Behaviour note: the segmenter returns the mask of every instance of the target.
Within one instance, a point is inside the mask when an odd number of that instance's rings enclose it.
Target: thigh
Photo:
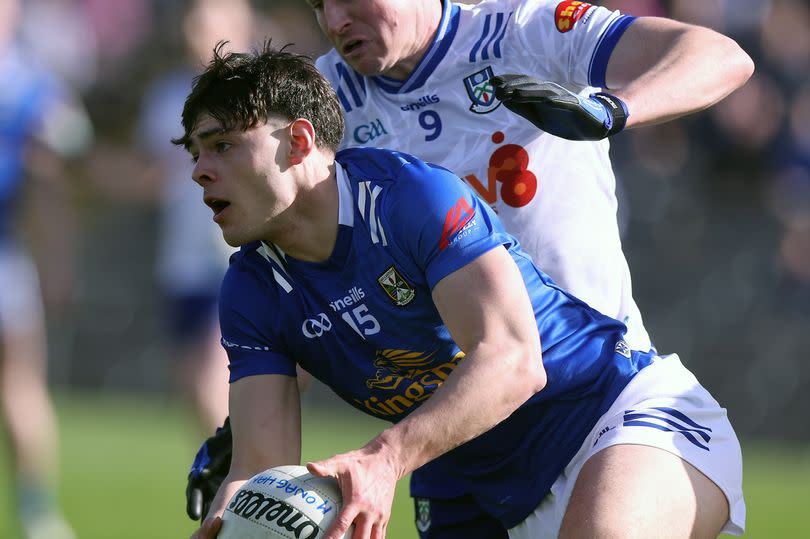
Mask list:
[[[415,504],[416,525],[420,539],[508,539],[507,533],[499,521],[484,512],[468,496],[447,500],[420,498],[414,498]]]
[[[670,452],[654,447],[639,445],[614,445],[597,453],[586,462],[579,474],[561,526],[560,538],[615,538],[619,539],[642,538],[716,538],[728,518],[728,503],[724,494],[715,484],[693,466]]]
[[[0,246],[0,286],[4,292],[0,296],[0,323],[5,334],[39,337],[43,335],[43,310],[38,275],[35,267],[31,261],[22,251],[12,246]]]
[[[565,518],[568,536],[595,537],[595,524],[627,526],[617,537],[631,537],[643,520],[636,520],[641,507],[659,531],[645,529],[638,537],[672,537],[663,533],[677,530],[677,523],[698,521],[704,527],[704,508],[709,516],[719,512],[727,516],[721,524],[723,533],[740,535],[744,532],[745,505],[742,493],[742,458],[739,443],[724,410],[680,362],[676,355],[658,359],[639,373],[596,424],[578,452],[552,486],[550,493],[530,516],[509,532],[511,539],[557,538]],[[672,512],[662,514],[658,508],[664,502],[680,511],[693,511],[690,517]],[[599,523],[592,514],[600,510]],[[628,515],[624,522],[619,521],[624,513]],[[719,491],[723,494],[719,501],[715,495]]]

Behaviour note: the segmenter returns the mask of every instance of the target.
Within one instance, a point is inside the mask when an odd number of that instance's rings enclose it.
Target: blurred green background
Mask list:
[[[186,470],[196,449],[191,418],[178,406],[160,397],[112,395],[81,393],[63,393],[56,396],[62,436],[62,471],[61,496],[67,516],[74,525],[80,539],[108,539],[181,538],[190,536],[195,526],[185,516],[183,494]],[[782,539],[807,537],[810,509],[810,446],[750,442],[744,444],[745,468],[744,482],[748,511],[748,531],[745,536],[750,539]],[[304,406],[304,460],[313,460],[353,448],[366,441],[385,424],[353,413],[350,419],[340,410],[327,411]],[[415,539],[416,535],[412,521],[413,508],[407,493],[407,483],[401,481],[388,534],[390,539]],[[0,539],[18,539],[7,481],[0,485]],[[8,477],[7,455],[3,454],[0,476]]]

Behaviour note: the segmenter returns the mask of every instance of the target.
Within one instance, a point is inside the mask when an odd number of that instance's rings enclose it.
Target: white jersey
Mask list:
[[[499,103],[488,80],[496,74],[521,73],[562,84],[573,91],[588,94],[605,85],[605,69],[613,47],[634,18],[583,2],[540,0],[488,0],[474,6],[454,4],[445,0],[440,26],[429,51],[406,81],[360,76],[333,50],[316,60],[319,70],[333,83],[345,112],[346,126],[342,147],[367,146],[387,147],[416,155],[427,161],[441,164],[466,180],[496,210],[509,232],[516,236],[538,266],[564,288],[602,312],[624,322],[628,327],[627,340],[634,349],[648,350],[651,344],[632,294],[630,272],[621,248],[616,213],[615,178],[608,158],[609,142],[569,141],[544,133]]]

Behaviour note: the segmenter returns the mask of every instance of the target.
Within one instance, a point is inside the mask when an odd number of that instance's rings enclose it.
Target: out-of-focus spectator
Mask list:
[[[31,58],[38,62],[67,82],[81,90],[86,90],[96,82],[99,70],[98,59],[99,43],[84,5],[80,0],[29,0],[22,3],[23,9],[20,24],[20,38],[23,45],[29,52]]]
[[[201,203],[202,192],[191,179],[192,164],[186,153],[168,142],[179,132],[182,108],[193,78],[211,54],[216,43],[221,40],[229,41],[229,50],[247,50],[257,37],[254,24],[256,14],[247,0],[193,0],[182,23],[186,57],[150,84],[144,95],[137,133],[138,146],[147,154],[144,161],[155,164],[146,173],[155,177],[159,188],[162,220],[160,229],[157,262],[158,280],[163,290],[174,380],[178,388],[191,398],[203,432],[207,433],[222,424],[227,414],[228,385],[227,358],[220,342],[217,312],[217,296],[230,251],[212,217],[211,211]]]
[[[46,211],[47,226],[38,229],[47,235],[34,240],[37,244],[55,245],[54,250],[46,252],[48,266],[59,268],[60,285],[46,289],[56,304],[63,306],[69,294],[63,277],[70,274],[72,249],[70,232],[72,223],[66,208],[65,159],[74,157],[86,148],[91,139],[91,130],[82,106],[54,73],[38,69],[19,47],[14,34],[21,4],[16,0],[0,0],[0,122],[0,273],[0,387],[3,425],[8,432],[14,458],[16,497],[20,522],[27,539],[69,539],[73,533],[61,514],[57,503],[58,447],[57,426],[46,378],[47,349],[42,300],[37,271],[24,247],[18,222],[20,208],[27,207]],[[38,195],[34,206],[25,206],[21,197],[31,191]]]

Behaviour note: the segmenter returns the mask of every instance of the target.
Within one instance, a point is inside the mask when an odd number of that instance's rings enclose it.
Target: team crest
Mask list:
[[[415,297],[416,292],[397,271],[394,266],[390,266],[378,279],[378,282],[385,291],[391,300],[398,306],[404,306],[410,303]]]
[[[470,109],[473,113],[484,114],[491,112],[497,108],[501,103],[495,96],[494,86],[489,82],[494,75],[492,67],[488,67],[469,76],[464,79],[464,84],[469,97],[472,102]]]
[[[426,533],[429,529],[431,524],[430,513],[430,503],[429,499],[423,498],[415,498],[416,506],[416,526],[419,532]]]
[[[629,347],[627,343],[623,340],[618,340],[615,346],[614,351],[628,358],[631,358],[631,352]]]

